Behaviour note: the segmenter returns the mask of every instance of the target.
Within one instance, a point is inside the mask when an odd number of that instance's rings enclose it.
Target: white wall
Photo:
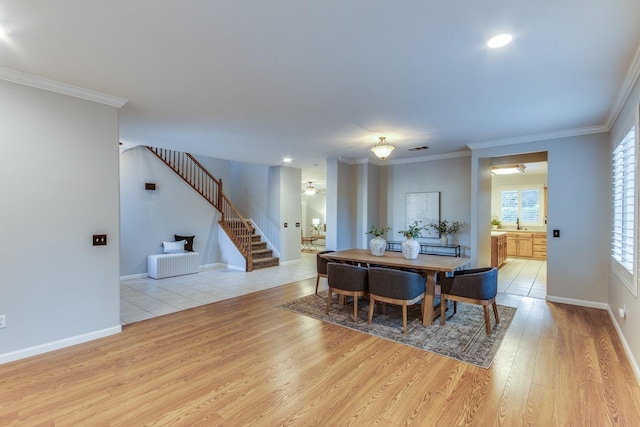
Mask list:
[[[619,308],[626,308],[627,316],[624,320],[616,316],[614,319],[625,339],[629,350],[633,355],[633,359],[635,363],[636,375],[640,374],[637,367],[640,363],[640,302],[638,298],[632,294],[620,280],[616,274],[615,275],[609,267],[608,303],[610,308],[613,313],[617,313]],[[636,81],[635,85],[623,108],[610,132],[611,138],[606,159],[610,163],[612,149],[635,119],[640,101],[640,81]],[[636,132],[640,132],[640,128],[636,127]],[[608,198],[607,206],[611,205]],[[607,259],[610,259],[608,252]],[[608,221],[608,226],[612,221]],[[608,266],[611,265],[609,261]]]
[[[289,225],[286,227],[282,226],[280,230],[280,259],[285,262],[293,260],[297,260],[301,258],[301,228],[295,226],[302,223],[301,195],[300,191],[301,173],[300,169],[284,167],[276,167],[279,171],[280,182],[279,186],[280,190],[280,223]]]
[[[120,331],[119,312],[119,245],[118,134],[118,113],[117,108],[0,80],[0,156],[3,160],[0,170],[0,189],[2,208],[0,227],[0,314],[6,314],[7,327],[0,330],[0,363]],[[108,234],[108,246],[92,246],[92,234]]]
[[[220,218],[219,212],[175,173],[144,147],[139,146],[124,152],[120,156],[121,236],[120,276],[125,276],[147,273],[146,257],[151,254],[162,253],[162,241],[174,241],[174,235],[195,235],[194,250],[200,254],[200,265],[204,265],[224,262],[218,237],[220,231],[217,224]],[[198,157],[198,160],[217,178],[216,174],[225,171],[226,161]],[[156,183],[156,191],[145,190],[145,182]],[[223,186],[230,183],[223,181]]]

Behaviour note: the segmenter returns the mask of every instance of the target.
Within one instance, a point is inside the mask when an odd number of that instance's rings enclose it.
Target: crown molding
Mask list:
[[[467,147],[472,150],[509,145],[555,139],[592,134],[608,132],[610,128],[605,125],[597,125],[599,126],[594,126],[546,133],[536,134],[504,139],[487,141],[467,144]]]
[[[470,151],[457,151],[451,152],[418,157],[395,159],[388,162],[388,163],[393,165],[400,164],[416,163],[420,162],[441,160],[455,158],[468,157],[472,156]]]
[[[640,76],[640,44],[630,65],[620,89],[617,97],[614,103],[606,123],[608,130],[610,130],[631,93],[633,87]]]
[[[68,84],[6,68],[0,66],[0,80],[5,80],[11,82],[70,96],[99,103],[119,108],[126,104],[129,100],[82,88]]]
[[[352,165],[361,164],[373,164],[379,166],[414,163],[447,159],[454,158],[467,157],[471,156],[471,151],[458,151],[433,155],[391,160],[386,159],[384,160],[365,158],[356,159],[339,157],[338,159],[340,162]]]

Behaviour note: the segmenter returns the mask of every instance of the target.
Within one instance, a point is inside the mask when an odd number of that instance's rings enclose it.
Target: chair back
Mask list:
[[[329,262],[327,265],[328,275],[328,287],[333,288],[350,291],[368,291],[368,269],[366,268],[352,265]]]
[[[369,267],[369,292],[373,294],[396,299],[407,300],[411,300],[426,292],[426,278],[419,274],[411,272],[387,268],[373,267]]]
[[[453,277],[444,279],[441,283],[441,293],[454,295],[481,300],[490,300],[496,297],[497,293],[497,287],[498,269],[494,267],[481,268],[457,271],[455,272]]]
[[[317,273],[320,274],[326,275],[327,273],[327,265],[329,261],[329,260],[326,259],[321,257],[320,255],[327,253],[334,252],[329,250],[325,250],[325,251],[318,252],[316,257],[317,267]]]

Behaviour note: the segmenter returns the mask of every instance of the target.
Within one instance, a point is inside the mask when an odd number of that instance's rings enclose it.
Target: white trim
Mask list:
[[[610,128],[605,125],[599,125],[582,128],[565,130],[538,134],[528,135],[510,138],[473,143],[466,144],[472,150],[509,145],[516,144],[534,142],[546,140],[564,138],[569,137],[608,132]]]
[[[637,380],[640,384],[640,368],[637,363],[632,352],[630,347],[621,329],[617,319],[612,310],[610,306],[607,306],[607,310],[620,340],[633,370]]]
[[[594,301],[579,300],[570,298],[558,297],[547,295],[546,300],[550,302],[567,304],[592,308],[596,308],[605,310],[609,307],[607,303],[594,302]]]
[[[613,125],[626,102],[636,82],[640,76],[640,44],[626,74],[623,82],[621,85],[620,90],[611,110],[606,122],[607,129],[610,129]]]
[[[112,327],[100,330],[48,343],[24,349],[2,354],[0,354],[0,364],[8,363],[14,361],[53,351],[72,346],[94,340],[117,334],[122,332],[122,325]]]
[[[367,158],[351,159],[353,158],[338,157],[339,162],[352,165],[361,164],[372,164],[380,166],[401,164],[414,163],[429,161],[433,161],[454,158],[467,157],[471,157],[471,151],[465,151],[458,151],[425,156],[397,159],[393,160],[385,159],[384,161],[380,160],[375,160]]]
[[[126,104],[129,100],[94,91],[89,89],[82,88],[68,84],[6,68],[0,66],[0,80],[4,80],[65,95],[87,100],[119,108]]]
[[[124,276],[120,276],[120,281],[135,279],[147,277],[147,273],[139,273],[141,274],[136,274]]]

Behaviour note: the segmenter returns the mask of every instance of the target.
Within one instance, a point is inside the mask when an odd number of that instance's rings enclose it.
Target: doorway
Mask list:
[[[498,277],[498,290],[502,293],[546,299],[547,271],[547,218],[548,164],[545,153],[535,153],[525,155],[491,158],[492,175],[491,182],[491,206],[492,234],[506,234],[507,246],[507,259],[500,265]],[[515,166],[510,174],[501,174],[507,166]]]

